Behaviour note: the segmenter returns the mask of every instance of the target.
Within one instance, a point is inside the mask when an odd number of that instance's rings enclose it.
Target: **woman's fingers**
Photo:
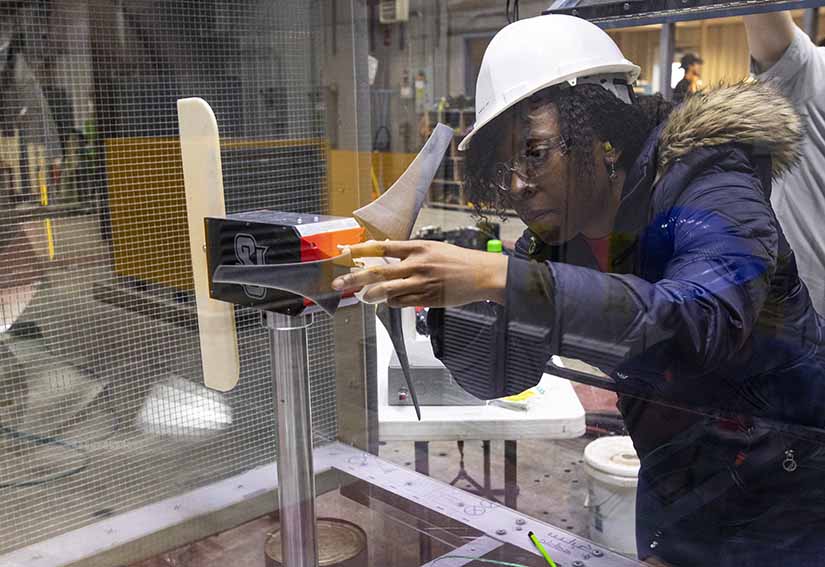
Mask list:
[[[359,289],[365,286],[407,277],[411,275],[412,271],[411,267],[403,262],[396,262],[396,263],[381,265],[357,271],[340,277],[332,281],[332,289],[339,291],[350,289]]]
[[[421,249],[421,243],[417,241],[369,241],[364,243],[349,246],[350,251],[353,258],[366,257],[390,257],[404,259],[413,253]]]
[[[397,279],[374,285],[367,290],[364,295],[364,300],[370,303],[374,303],[387,300],[390,306],[396,306],[395,303],[398,298],[423,297],[426,295],[426,290],[422,289],[422,285],[418,278],[409,278],[407,279]]]
[[[362,301],[371,304],[379,303],[388,300],[386,284],[377,284],[372,286],[366,290],[361,298]]]
[[[455,305],[484,299],[504,303],[508,261],[507,256],[464,249],[443,242],[417,241],[401,242],[385,241],[381,242],[370,242],[350,247],[351,256],[365,258],[360,262],[380,265],[343,276],[333,281],[333,288],[338,291],[363,289],[365,299],[370,302],[388,299],[391,305],[415,305],[434,306]],[[371,256],[401,258],[401,262],[382,264],[380,259],[367,260]]]

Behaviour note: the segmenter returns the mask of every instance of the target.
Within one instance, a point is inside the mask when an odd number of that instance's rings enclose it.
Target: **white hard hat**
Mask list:
[[[564,15],[546,15],[521,20],[504,27],[491,41],[484,54],[476,86],[476,120],[471,132],[459,143],[459,150],[465,150],[473,136],[485,125],[519,102],[547,87],[565,82],[572,85],[590,82],[601,85],[626,102],[630,102],[629,87],[639,76],[640,68],[625,58],[618,47],[608,34],[594,24],[580,18]],[[622,79],[618,86],[614,79]]]

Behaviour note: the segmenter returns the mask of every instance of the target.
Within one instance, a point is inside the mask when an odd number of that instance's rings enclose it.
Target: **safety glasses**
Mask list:
[[[564,137],[557,137],[549,139],[538,141],[529,146],[514,159],[506,162],[495,163],[492,183],[499,192],[509,193],[512,186],[512,175],[517,175],[527,183],[539,176],[544,170],[553,152],[558,152],[564,155],[569,151],[568,145]]]

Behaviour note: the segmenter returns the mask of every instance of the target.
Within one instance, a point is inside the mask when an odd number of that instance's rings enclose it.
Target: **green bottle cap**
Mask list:
[[[502,253],[503,249],[501,240],[492,239],[487,241],[487,252],[498,253]]]

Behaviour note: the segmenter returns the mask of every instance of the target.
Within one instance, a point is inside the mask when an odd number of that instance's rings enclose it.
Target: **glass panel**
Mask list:
[[[820,564],[823,493],[822,401],[825,282],[819,224],[823,154],[818,85],[824,58],[795,24],[815,35],[819,14],[800,11],[748,21],[751,29],[787,40],[772,60],[748,64],[749,36],[741,18],[664,23],[664,13],[645,13],[645,26],[602,30],[582,19],[540,13],[548,3],[441,0],[69,2],[0,2],[0,497],[0,565],[259,566],[512,566],[747,565],[774,556],[791,566]]]

